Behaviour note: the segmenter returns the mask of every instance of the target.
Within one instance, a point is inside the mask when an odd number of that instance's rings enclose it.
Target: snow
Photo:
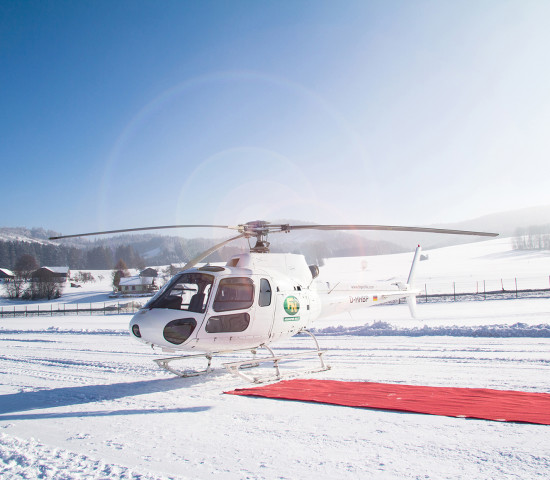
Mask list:
[[[0,318],[0,478],[91,479],[219,479],[372,478],[518,478],[546,478],[550,467],[550,447],[548,426],[481,421],[226,395],[222,392],[249,385],[226,373],[220,364],[240,357],[236,354],[213,359],[214,373],[202,378],[177,378],[159,369],[152,360],[162,355],[131,339],[127,329],[131,315],[83,316]],[[504,335],[532,328],[540,332],[550,324],[550,298],[513,299],[418,304],[419,319],[411,319],[406,305],[381,306],[318,322],[319,340],[333,369],[311,375],[320,379],[401,383],[424,385],[493,388],[550,393],[550,338],[546,335],[528,337]],[[456,274],[492,277],[533,278],[549,274],[548,258],[512,252],[501,239],[431,251],[418,268],[418,281],[430,277],[447,283]],[[406,279],[413,254],[377,258],[328,260],[322,275],[335,274],[354,279]],[[288,353],[311,348],[311,338],[300,335],[275,346],[277,353]],[[389,327],[396,335],[373,336],[364,331]],[[472,336],[480,327],[495,330],[493,337]],[[413,329],[422,329],[429,334],[417,336]],[[91,286],[85,295],[94,295]]]
[[[94,278],[93,282],[78,283],[81,287],[71,287],[71,281],[65,283],[61,297],[49,300],[31,301],[18,299],[16,300],[0,297],[0,306],[6,309],[16,307],[17,310],[24,310],[26,305],[30,309],[36,309],[37,304],[40,304],[40,308],[45,305],[52,306],[54,310],[58,309],[63,311],[63,304],[69,305],[74,306],[74,304],[84,304],[87,308],[91,304],[97,304],[93,307],[101,307],[105,304],[108,305],[117,304],[121,299],[112,299],[113,287],[112,270],[82,270],[82,272],[90,272]],[[136,302],[146,303],[149,298],[141,298],[135,297]],[[129,270],[130,275],[135,276],[138,271],[134,269]],[[80,272],[79,269],[71,272],[73,276]]]
[[[467,292],[483,291],[483,281],[486,285],[486,290],[501,290],[503,285],[508,290],[514,290],[516,278],[520,289],[533,288],[550,288],[550,251],[526,251],[512,250],[512,238],[499,238],[493,240],[423,251],[422,254],[428,256],[428,260],[419,263],[416,274],[416,284],[420,289],[427,285],[429,293],[453,293],[453,282],[457,292]],[[332,279],[339,278],[348,281],[394,282],[407,280],[413,253],[404,253],[391,255],[366,257],[361,258],[353,257],[342,259],[328,259],[322,271],[322,275]]]

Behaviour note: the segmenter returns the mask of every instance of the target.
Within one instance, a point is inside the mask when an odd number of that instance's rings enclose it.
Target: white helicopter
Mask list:
[[[246,360],[222,364],[228,371],[252,383],[281,378],[279,362],[306,356],[317,356],[320,363],[312,372],[329,369],[315,336],[307,329],[320,317],[405,298],[414,318],[415,314],[416,296],[421,292],[413,287],[415,269],[421,249],[416,249],[407,283],[398,283],[383,289],[368,285],[332,285],[316,281],[320,269],[315,265],[308,266],[304,256],[295,254],[269,253],[268,234],[304,230],[383,230],[483,236],[498,236],[494,233],[430,228],[375,225],[303,225],[273,224],[263,221],[254,221],[236,226],[208,225],[177,225],[126,229],[53,237],[51,240],[84,236],[164,229],[209,227],[237,230],[239,235],[219,243],[188,262],[132,319],[129,326],[132,336],[148,345],[161,348],[162,352],[187,354],[154,360],[158,365],[179,376],[184,377],[210,373],[212,356],[239,351],[252,351],[253,357]],[[212,265],[196,266],[212,253],[234,240],[255,238],[256,242],[247,253],[234,256],[224,266]],[[299,333],[310,334],[315,344],[315,349],[287,355],[276,355],[269,345],[291,337]],[[179,370],[171,362],[204,356],[208,362],[206,369],[198,371]],[[242,370],[265,362],[273,362],[275,376],[253,377]],[[265,348],[270,354],[266,357],[256,357],[258,348]]]

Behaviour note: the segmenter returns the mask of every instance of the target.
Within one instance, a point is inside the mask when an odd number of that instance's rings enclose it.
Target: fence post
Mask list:
[[[50,304],[50,308],[51,306],[50,311],[52,317],[53,315],[53,304]]]
[[[105,301],[104,303],[104,307],[103,312],[104,310],[104,317],[106,314],[106,310]]]
[[[428,301],[427,286],[426,282],[425,284],[425,303],[429,302]]]
[[[457,283],[453,282],[453,296],[455,302],[456,300],[456,284]]]
[[[484,287],[484,300],[486,300],[486,282],[484,279],[483,283]]]

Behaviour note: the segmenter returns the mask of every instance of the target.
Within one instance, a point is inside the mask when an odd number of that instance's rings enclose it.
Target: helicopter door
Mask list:
[[[288,337],[292,336],[302,329],[306,325],[309,318],[309,297],[306,292],[298,290],[279,291],[273,301],[276,303],[276,310],[274,316],[273,326],[270,334],[270,338],[273,342],[283,337]]]
[[[270,334],[273,326],[274,315],[276,302],[275,301],[276,297],[273,292],[273,288],[271,282],[266,278],[259,278],[259,291],[257,305],[255,311],[255,330],[257,333],[265,338]]]
[[[255,291],[253,280],[249,277],[232,277],[222,277],[218,284],[214,300],[210,309],[211,315],[206,321],[204,331],[209,339],[221,348],[225,345],[234,345],[244,341],[248,335],[253,318]]]

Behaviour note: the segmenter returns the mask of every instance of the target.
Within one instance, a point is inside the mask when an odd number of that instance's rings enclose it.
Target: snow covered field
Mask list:
[[[127,331],[130,315],[0,318],[0,478],[111,479],[204,479],[214,477],[223,479],[370,478],[547,478],[550,467],[550,426],[503,423],[226,395],[222,392],[249,385],[221,370],[221,363],[234,357],[213,360],[214,373],[202,378],[175,378],[160,369],[151,360],[163,356],[132,340]],[[411,320],[406,305],[381,306],[319,322],[318,330],[343,325],[338,335],[319,335],[321,346],[328,349],[327,358],[333,369],[313,376],[324,379],[405,383],[423,385],[496,388],[550,393],[550,337],[479,337],[465,336],[410,336],[406,332],[407,327],[447,328],[456,325],[472,328],[481,325],[511,326],[520,323],[530,326],[550,324],[550,298],[418,305],[421,319]],[[543,275],[546,259],[537,262],[531,271],[526,263],[529,257],[506,250],[494,255],[502,246],[499,240],[473,245],[486,249],[486,254],[470,253],[473,274],[499,275],[521,267],[525,277]],[[419,278],[428,263],[434,276],[437,252],[449,271],[461,269],[466,260],[455,253],[445,256],[440,251],[430,252],[430,260],[419,265]],[[399,336],[362,336],[352,328],[379,321],[401,331]],[[391,265],[397,256],[386,257],[386,275],[407,275],[411,254]],[[309,337],[298,336],[275,347],[281,354],[311,347]],[[367,259],[372,277],[382,277],[385,272],[374,272],[374,265],[384,259]],[[348,272],[357,275],[358,258]],[[330,259],[325,274],[336,265]],[[341,259],[341,267],[351,260]]]

